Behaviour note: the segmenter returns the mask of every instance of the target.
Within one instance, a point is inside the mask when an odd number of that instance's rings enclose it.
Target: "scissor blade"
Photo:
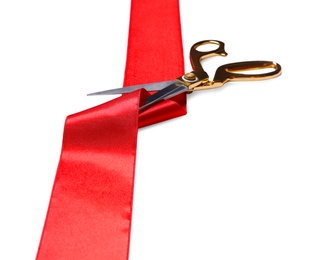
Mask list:
[[[176,81],[172,80],[171,81],[167,81],[151,83],[138,85],[121,88],[112,89],[103,91],[96,92],[88,94],[88,96],[95,95],[103,95],[122,94],[129,93],[142,88],[146,89],[148,91],[157,91],[162,89],[174,83]]]
[[[142,110],[149,106],[150,106],[159,101],[168,99],[175,96],[188,91],[189,90],[188,87],[187,87],[183,85],[179,85],[178,83],[174,83],[166,87],[152,95],[147,98],[144,105],[140,107],[140,110]]]

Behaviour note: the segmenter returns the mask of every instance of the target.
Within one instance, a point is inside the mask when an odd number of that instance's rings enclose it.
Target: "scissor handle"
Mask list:
[[[277,77],[281,74],[281,67],[278,63],[271,61],[243,61],[245,62],[240,62],[227,64],[220,66],[216,71],[213,81],[214,87],[219,87],[224,84],[230,81],[247,81],[262,80],[269,79]],[[245,74],[240,72],[250,71],[254,70],[262,72],[265,69],[273,69],[272,71],[265,73],[249,73]]]
[[[223,42],[216,40],[205,40],[196,43],[191,47],[190,54],[190,59],[193,70],[198,71],[204,71],[202,66],[201,64],[201,60],[217,55],[224,56],[228,55],[224,49],[225,44]],[[207,44],[213,44],[218,45],[218,48],[214,50],[208,51],[201,51],[197,50],[198,47]]]

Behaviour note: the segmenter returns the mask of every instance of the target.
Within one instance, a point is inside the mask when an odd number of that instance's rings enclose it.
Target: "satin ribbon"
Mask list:
[[[140,114],[137,110],[149,94],[144,89],[122,96],[106,103],[72,115],[67,117],[65,124],[61,155],[58,167],[42,236],[37,255],[37,259],[93,259],[124,260],[128,258],[132,211],[133,189],[136,154],[136,148],[138,128],[186,114],[185,94],[159,104]],[[131,14],[127,58],[124,85],[132,85],[173,79],[183,74],[183,62],[179,7],[178,0],[133,0],[131,6]]]
[[[133,0],[131,4],[131,10],[129,32],[128,48],[124,82],[124,86],[130,86],[140,84],[170,80],[173,80],[184,73],[184,62],[182,42],[180,19],[179,0],[160,0],[145,1],[143,0]],[[156,123],[186,114],[186,95],[183,94],[153,107],[145,112],[140,114],[139,119],[139,127]]]

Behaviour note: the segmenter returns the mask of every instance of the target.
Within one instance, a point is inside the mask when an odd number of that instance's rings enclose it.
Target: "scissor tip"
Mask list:
[[[95,93],[90,93],[86,95],[88,96],[93,96],[98,94],[96,91]]]

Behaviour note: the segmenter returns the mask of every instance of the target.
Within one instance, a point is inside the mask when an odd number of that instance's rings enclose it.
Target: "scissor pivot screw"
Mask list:
[[[188,81],[195,81],[196,79],[196,77],[194,73],[190,72],[188,73],[186,73],[183,78]]]

